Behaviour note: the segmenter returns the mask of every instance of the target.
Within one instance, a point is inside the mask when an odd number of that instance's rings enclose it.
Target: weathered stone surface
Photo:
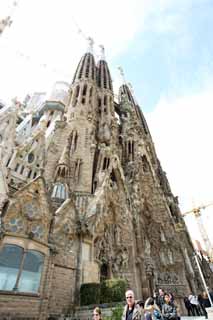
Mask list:
[[[177,198],[173,195],[166,175],[160,165],[146,121],[127,84],[121,86],[119,93],[119,103],[114,102],[111,80],[106,61],[100,61],[96,68],[93,56],[87,53],[80,62],[75,78],[64,101],[46,101],[43,105],[27,107],[1,109],[0,116],[1,151],[0,166],[1,248],[8,244],[18,246],[26,250],[33,250],[42,253],[45,257],[39,289],[37,293],[13,291],[0,291],[0,314],[16,315],[18,319],[28,314],[30,319],[46,319],[49,315],[56,316],[70,314],[79,302],[79,290],[82,283],[97,282],[114,277],[126,279],[138,298],[145,299],[160,287],[175,294],[181,308],[183,308],[182,297],[191,291],[202,290],[202,285],[192,257],[193,249],[184,221],[179,210]],[[211,286],[212,273],[205,262],[205,273]],[[16,120],[25,113],[25,117],[20,124],[16,126]]]

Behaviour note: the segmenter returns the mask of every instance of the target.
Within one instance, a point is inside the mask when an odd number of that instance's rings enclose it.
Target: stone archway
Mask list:
[[[103,261],[100,267],[100,280],[101,282],[105,280],[110,279],[110,273],[111,275],[110,268],[110,267],[108,263],[104,261],[104,263]]]

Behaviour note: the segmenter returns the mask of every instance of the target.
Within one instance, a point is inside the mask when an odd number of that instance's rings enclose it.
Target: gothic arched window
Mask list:
[[[73,130],[70,136],[70,153],[74,153],[76,150],[77,149],[78,135],[76,130]]]
[[[76,88],[76,92],[75,97],[78,98],[80,89],[80,88],[79,84]]]
[[[89,55],[88,54],[86,64],[85,77],[88,78],[89,76],[90,66],[90,62],[91,64],[90,58],[93,58]]]
[[[28,175],[28,176],[26,177],[31,178],[32,170],[29,170]]]
[[[101,98],[98,98],[98,113],[101,114],[101,108],[102,102]]]
[[[131,141],[129,141],[128,144],[128,152],[130,155],[131,151]]]
[[[150,166],[146,156],[145,155],[142,157],[142,161],[143,171],[146,173],[150,171]]]
[[[16,245],[7,244],[3,246],[0,252],[0,290],[24,292],[33,292],[35,293],[39,291],[41,277],[44,261],[44,255],[38,251],[32,250],[25,250],[21,247]]]
[[[73,102],[73,103],[74,108],[77,103],[80,90],[80,86],[78,85],[75,90],[75,94]]]
[[[24,168],[23,164],[20,171],[20,174],[23,174],[25,166]]]
[[[18,170],[20,165],[18,164],[20,163],[17,163],[15,169],[16,173]]]
[[[107,103],[107,96],[105,94],[104,99],[104,104],[106,107]]]
[[[110,158],[105,157],[103,163],[103,170],[106,170],[109,166],[110,162]]]
[[[103,66],[103,72],[104,84],[104,88],[108,89],[107,88],[107,77],[106,70]]]
[[[67,189],[65,184],[60,183],[56,183],[53,188],[52,194],[51,197],[52,199],[65,200],[68,198],[68,194]]]
[[[83,88],[83,94],[85,97],[87,90],[87,85],[85,84]]]

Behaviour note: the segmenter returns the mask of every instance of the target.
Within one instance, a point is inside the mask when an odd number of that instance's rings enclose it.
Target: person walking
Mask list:
[[[165,302],[162,307],[162,315],[164,320],[176,320],[178,319],[176,306],[171,301],[170,295],[166,293],[164,296],[164,300]]]
[[[135,293],[131,290],[127,290],[125,294],[126,302],[126,304],[124,308],[122,316],[122,320],[142,320],[142,308],[138,305],[140,304],[136,304],[134,294]]]
[[[196,316],[196,315],[198,316],[202,315],[201,312],[199,304],[198,297],[195,295],[191,293],[188,297],[188,298],[190,302],[192,307],[193,315]]]
[[[194,315],[191,304],[187,296],[185,296],[184,299],[184,303],[188,313],[188,316],[193,316]]]
[[[204,314],[206,319],[208,319],[208,315],[206,309],[207,308],[211,307],[211,304],[207,294],[206,291],[204,291],[201,296],[200,299],[200,305]]]

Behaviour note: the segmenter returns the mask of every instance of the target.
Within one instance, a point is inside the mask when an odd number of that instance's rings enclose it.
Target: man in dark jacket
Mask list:
[[[165,302],[162,307],[162,315],[164,319],[165,320],[177,320],[177,312],[176,307],[171,301],[169,294],[165,294],[164,296],[164,300]]]
[[[185,296],[184,299],[184,303],[186,308],[188,312],[188,316],[195,316],[194,311],[193,313],[193,309],[189,300],[187,296]]]
[[[164,303],[164,292],[160,287],[158,292],[160,292],[156,295],[155,300],[156,303],[162,312],[162,307]]]

